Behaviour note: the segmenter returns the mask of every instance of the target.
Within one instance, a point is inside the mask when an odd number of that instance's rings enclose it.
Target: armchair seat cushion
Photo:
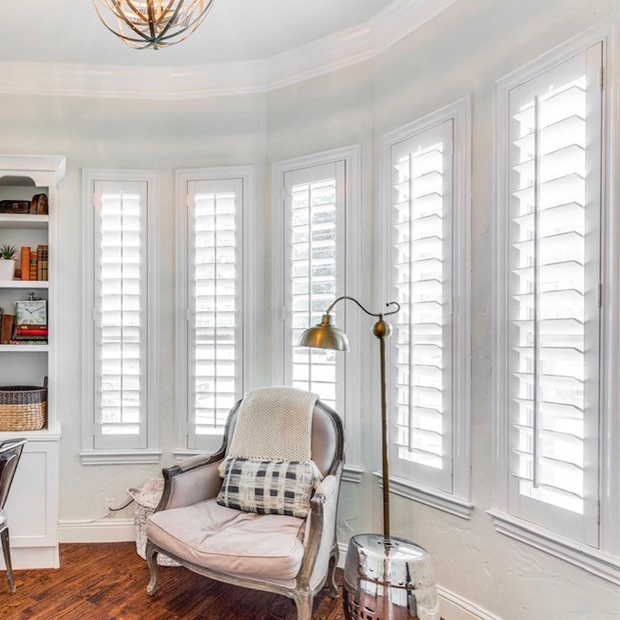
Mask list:
[[[147,523],[147,536],[156,545],[182,559],[204,568],[226,574],[280,582],[294,579],[298,574],[304,554],[302,528],[306,520],[297,517],[277,515],[263,515],[243,512],[217,504],[216,499],[210,499],[188,507],[160,511],[151,516]]]

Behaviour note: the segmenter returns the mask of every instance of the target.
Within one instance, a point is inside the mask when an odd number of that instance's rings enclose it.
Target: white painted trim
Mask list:
[[[617,276],[620,265],[620,222],[617,205],[620,194],[620,176],[617,172],[620,164],[620,82],[618,75],[620,64],[620,21],[615,19],[607,36],[607,44],[604,56],[604,83],[603,174],[608,179],[603,188],[603,211],[602,232],[603,271],[601,280],[603,285],[603,303],[601,321],[601,357],[603,384],[601,394],[601,459],[602,467],[600,485],[601,513],[600,548],[620,558],[620,470],[620,392],[618,380],[620,373],[620,361],[617,354],[620,349],[620,283]]]
[[[57,544],[56,546],[30,547],[11,547],[12,565],[14,570],[58,569],[60,565],[59,548]],[[0,571],[5,570],[5,566],[4,559],[0,557]],[[14,538],[11,537],[11,544]]]
[[[620,221],[614,206],[620,193],[620,176],[616,172],[620,157],[617,146],[620,132],[619,110],[620,82],[617,77],[620,64],[620,12],[616,11],[607,19],[551,50],[496,82],[496,106],[494,172],[494,192],[497,207],[493,210],[494,251],[493,270],[493,385],[492,390],[494,439],[493,458],[493,507],[491,511],[497,531],[563,559],[615,583],[620,583],[620,525],[617,518],[620,507],[620,421],[617,415],[620,399],[617,377],[620,367],[617,352],[620,347],[620,288],[617,277],[620,266]],[[603,220],[602,224],[603,288],[601,326],[601,366],[600,515],[601,519],[599,549],[578,543],[508,514],[508,422],[505,413],[507,359],[506,354],[506,292],[504,275],[506,271],[506,235],[505,198],[507,191],[507,127],[509,90],[525,81],[550,69],[599,42],[603,43],[603,189]]]
[[[99,464],[158,463],[160,454],[156,449],[159,445],[159,330],[158,273],[158,176],[156,170],[126,169],[83,169],[82,174],[82,299],[83,303],[82,318],[82,448],[80,454],[83,464],[92,465]],[[147,337],[147,449],[131,451],[121,450],[94,450],[94,335],[93,330],[94,292],[94,243],[93,194],[95,181],[118,181],[145,182],[147,186],[147,276],[148,280]],[[135,459],[129,455],[135,451]]]
[[[437,589],[439,600],[440,615],[443,620],[503,620],[500,616],[493,614],[477,604],[437,584]],[[347,553],[348,545],[343,543],[338,543],[339,551],[339,555],[338,568],[344,568]]]
[[[345,465],[343,469],[342,481],[354,483],[359,483],[362,481],[365,470],[361,467],[350,465]]]
[[[188,365],[187,319],[188,313],[188,257],[187,250],[189,242],[187,235],[188,210],[187,185],[189,181],[197,181],[241,179],[243,187],[242,211],[243,225],[243,281],[243,378],[242,393],[255,387],[256,378],[255,365],[255,355],[257,334],[256,287],[261,262],[257,254],[256,231],[256,174],[254,165],[233,166],[175,170],[176,214],[176,371],[176,409],[175,420],[176,434],[174,455],[178,460],[199,454],[205,454],[209,451],[189,449],[188,444],[189,431],[187,415],[189,411],[187,389]]]
[[[0,93],[4,94],[117,98],[169,100],[188,99],[265,92],[293,84],[362,62],[379,54],[454,4],[458,0],[394,0],[366,22],[266,59],[193,66],[158,67],[32,62],[0,62]]]
[[[162,453],[158,450],[137,450],[126,451],[116,450],[112,451],[106,450],[84,450],[80,452],[80,455],[83,465],[94,465],[115,464],[119,465],[140,464],[158,464]]]
[[[488,510],[488,514],[492,516],[495,527],[497,531],[518,541],[523,542],[568,562],[617,585],[620,585],[620,558],[608,554],[550,531],[536,525],[497,510]]]
[[[58,534],[60,543],[95,543],[126,542],[135,540],[135,532],[133,519],[121,519],[108,518],[94,522],[88,522],[77,520],[61,520],[58,524]]]
[[[345,161],[346,202],[345,206],[346,236],[346,294],[359,299],[360,285],[362,185],[361,145],[357,144],[273,163],[271,180],[272,194],[272,270],[271,274],[272,290],[272,385],[283,385],[285,373],[283,355],[277,354],[284,351],[284,323],[285,249],[284,226],[285,216],[284,175],[288,172],[340,161]],[[345,416],[347,427],[345,458],[347,466],[351,466],[348,481],[356,481],[362,463],[361,446],[361,421],[359,415]],[[360,412],[361,354],[347,353],[346,372],[346,393],[345,398],[347,411]],[[361,336],[361,315],[355,309],[346,313],[347,332],[352,342],[359,343]]]
[[[209,455],[213,453],[208,451],[192,450],[188,449],[178,448],[179,449],[174,449],[173,454],[177,462],[180,462],[188,458],[191,458],[200,455]]]
[[[395,477],[394,492],[468,519],[470,510],[471,414],[471,158],[472,146],[471,123],[471,97],[467,96],[385,135],[380,139],[378,205],[391,205],[391,152],[392,146],[452,118],[454,125],[453,150],[454,155],[453,168],[453,262],[452,266],[453,290],[453,410],[452,433],[453,442],[452,459],[452,494],[433,490],[429,486]],[[377,212],[377,229],[379,233],[379,274],[389,274],[391,269],[391,246],[390,215],[389,210]],[[391,298],[388,278],[379,278],[376,287],[377,305]]]
[[[500,617],[492,613],[475,603],[437,584],[440,606],[440,615],[443,620],[502,620]]]
[[[467,500],[458,497],[452,494],[418,484],[412,482],[401,477],[390,475],[390,492],[394,494],[432,507],[465,519],[469,519],[474,508],[473,504]],[[383,488],[381,472],[376,471],[372,474],[377,478],[380,489]]]
[[[55,177],[55,184],[57,188],[65,176],[66,166],[66,156],[15,155],[0,155],[0,169],[3,173],[12,171],[19,175],[32,171],[53,173]]]

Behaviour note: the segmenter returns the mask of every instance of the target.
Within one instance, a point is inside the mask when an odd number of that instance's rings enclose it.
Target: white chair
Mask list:
[[[218,505],[216,501],[222,482],[217,467],[225,457],[234,434],[240,402],[230,412],[222,447],[214,455],[192,457],[163,472],[165,483],[164,494],[156,512],[147,521],[147,542],[146,555],[151,577],[147,590],[151,596],[155,593],[158,581],[157,555],[161,553],[175,560],[187,569],[215,580],[248,588],[272,592],[293,599],[296,605],[298,620],[310,620],[315,596],[327,581],[333,598],[338,596],[335,574],[338,558],[336,535],[337,506],[343,465],[344,443],[341,419],[333,410],[318,401],[313,412],[312,435],[312,458],[324,477],[311,499],[310,513],[306,519],[277,515],[263,515],[242,512]]]

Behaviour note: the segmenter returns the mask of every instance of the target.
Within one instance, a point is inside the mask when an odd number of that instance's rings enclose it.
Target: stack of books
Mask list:
[[[47,344],[48,340],[48,326],[22,325],[17,325],[14,330],[12,338],[9,344]]]
[[[15,315],[5,313],[0,307],[0,345],[44,345],[48,344],[48,338],[49,334],[47,325],[15,325]]]
[[[48,281],[48,262],[49,252],[48,245],[39,245],[36,251],[32,251],[30,247],[21,247],[21,254],[20,277],[22,281]]]

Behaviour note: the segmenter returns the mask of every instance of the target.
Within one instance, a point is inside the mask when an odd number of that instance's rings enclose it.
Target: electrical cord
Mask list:
[[[117,512],[123,510],[133,503],[136,499],[130,496],[126,503],[119,507],[113,508],[109,508],[109,512]]]
[[[95,519],[89,520],[74,521],[73,523],[77,525],[83,525],[95,523],[99,522],[110,517],[114,513],[122,510],[126,508],[136,500],[132,497],[128,497],[130,498],[122,505],[118,507],[113,508],[109,508],[109,511],[105,514]]]

